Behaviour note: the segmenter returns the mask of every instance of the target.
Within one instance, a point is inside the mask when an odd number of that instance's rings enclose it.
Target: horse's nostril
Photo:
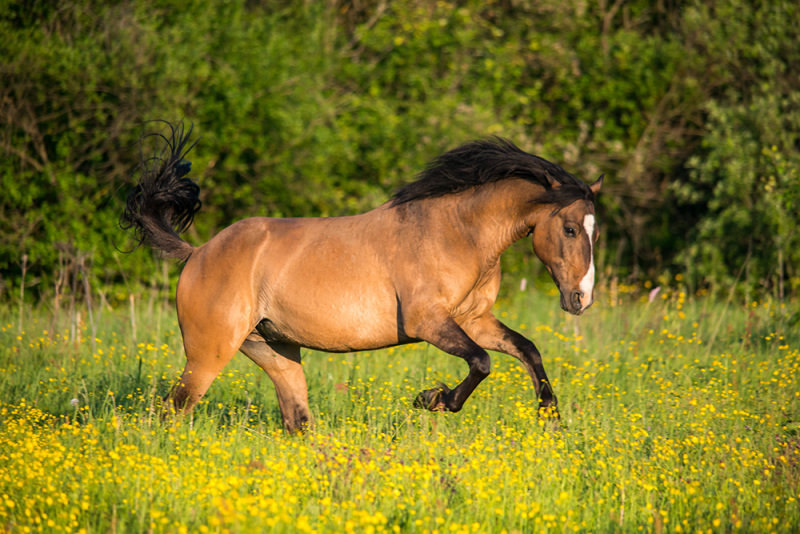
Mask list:
[[[581,307],[581,300],[583,296],[583,292],[579,291],[575,291],[572,295],[572,304],[575,309],[580,309]]]

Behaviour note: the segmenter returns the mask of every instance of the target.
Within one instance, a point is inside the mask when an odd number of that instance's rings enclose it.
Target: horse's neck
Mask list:
[[[532,201],[539,192],[536,185],[520,180],[509,180],[483,186],[479,189],[440,198],[443,202],[442,212],[454,230],[460,232],[467,240],[474,241],[481,254],[485,254],[489,260],[496,259],[515,242],[528,234],[531,227],[540,216],[543,210],[534,206]]]

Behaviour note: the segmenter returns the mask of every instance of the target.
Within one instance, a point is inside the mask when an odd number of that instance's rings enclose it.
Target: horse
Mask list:
[[[468,375],[452,389],[443,384],[419,393],[413,405],[430,410],[458,412],[475,389],[490,373],[489,349],[513,356],[521,362],[533,383],[541,412],[558,419],[557,401],[536,345],[492,315],[501,280],[500,256],[513,242],[529,236],[536,256],[543,262],[560,292],[561,308],[578,316],[592,304],[595,273],[593,249],[599,234],[595,218],[595,199],[604,177],[588,185],[552,162],[525,152],[509,141],[497,137],[469,142],[434,158],[414,181],[398,189],[387,202],[363,214],[314,218],[247,218],[229,225],[201,246],[193,246],[180,237],[200,208],[199,187],[187,176],[190,128],[170,126],[171,134],[157,134],[166,144],[162,153],[145,164],[138,184],[130,190],[119,224],[135,231],[136,247],[144,243],[184,263],[177,288],[176,305],[186,358],[185,369],[164,400],[179,415],[190,412],[238,350],[263,369],[274,384],[285,429],[293,434],[313,424],[300,348],[331,352],[370,350],[423,341],[467,362]]]

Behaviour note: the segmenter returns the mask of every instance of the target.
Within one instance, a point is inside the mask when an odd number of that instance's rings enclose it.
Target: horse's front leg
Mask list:
[[[487,352],[466,334],[462,328],[451,318],[447,317],[434,328],[430,322],[425,329],[430,331],[422,333],[418,337],[432,344],[441,350],[464,359],[469,366],[469,372],[465,379],[452,390],[445,385],[421,392],[416,399],[413,405],[435,411],[444,411],[457,412],[461,410],[465,402],[481,381],[490,374],[490,358]]]
[[[557,400],[543,366],[541,355],[533,342],[496,319],[492,314],[488,313],[464,325],[466,332],[483,348],[508,354],[520,360],[525,367],[533,383],[539,402],[540,414],[552,416],[558,418]]]

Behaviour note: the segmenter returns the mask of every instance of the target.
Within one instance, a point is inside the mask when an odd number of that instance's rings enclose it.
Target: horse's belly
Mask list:
[[[267,325],[265,332],[277,338],[283,336],[286,340],[305,347],[326,351],[341,352],[375,349],[394,345],[407,341],[398,328],[396,300],[393,293],[370,290],[353,290],[345,284],[334,284],[324,288],[318,287],[316,291],[298,290],[291,295],[275,298],[266,313]]]
[[[277,319],[270,319],[271,327],[267,333],[277,340],[283,339],[288,342],[314,349],[331,352],[344,352],[374,349],[395,345],[404,341],[398,332],[396,319],[387,317],[383,320],[376,320],[382,314],[378,313],[371,316],[368,310],[353,310],[349,308],[338,309],[329,313],[310,313],[304,310],[284,310]]]

